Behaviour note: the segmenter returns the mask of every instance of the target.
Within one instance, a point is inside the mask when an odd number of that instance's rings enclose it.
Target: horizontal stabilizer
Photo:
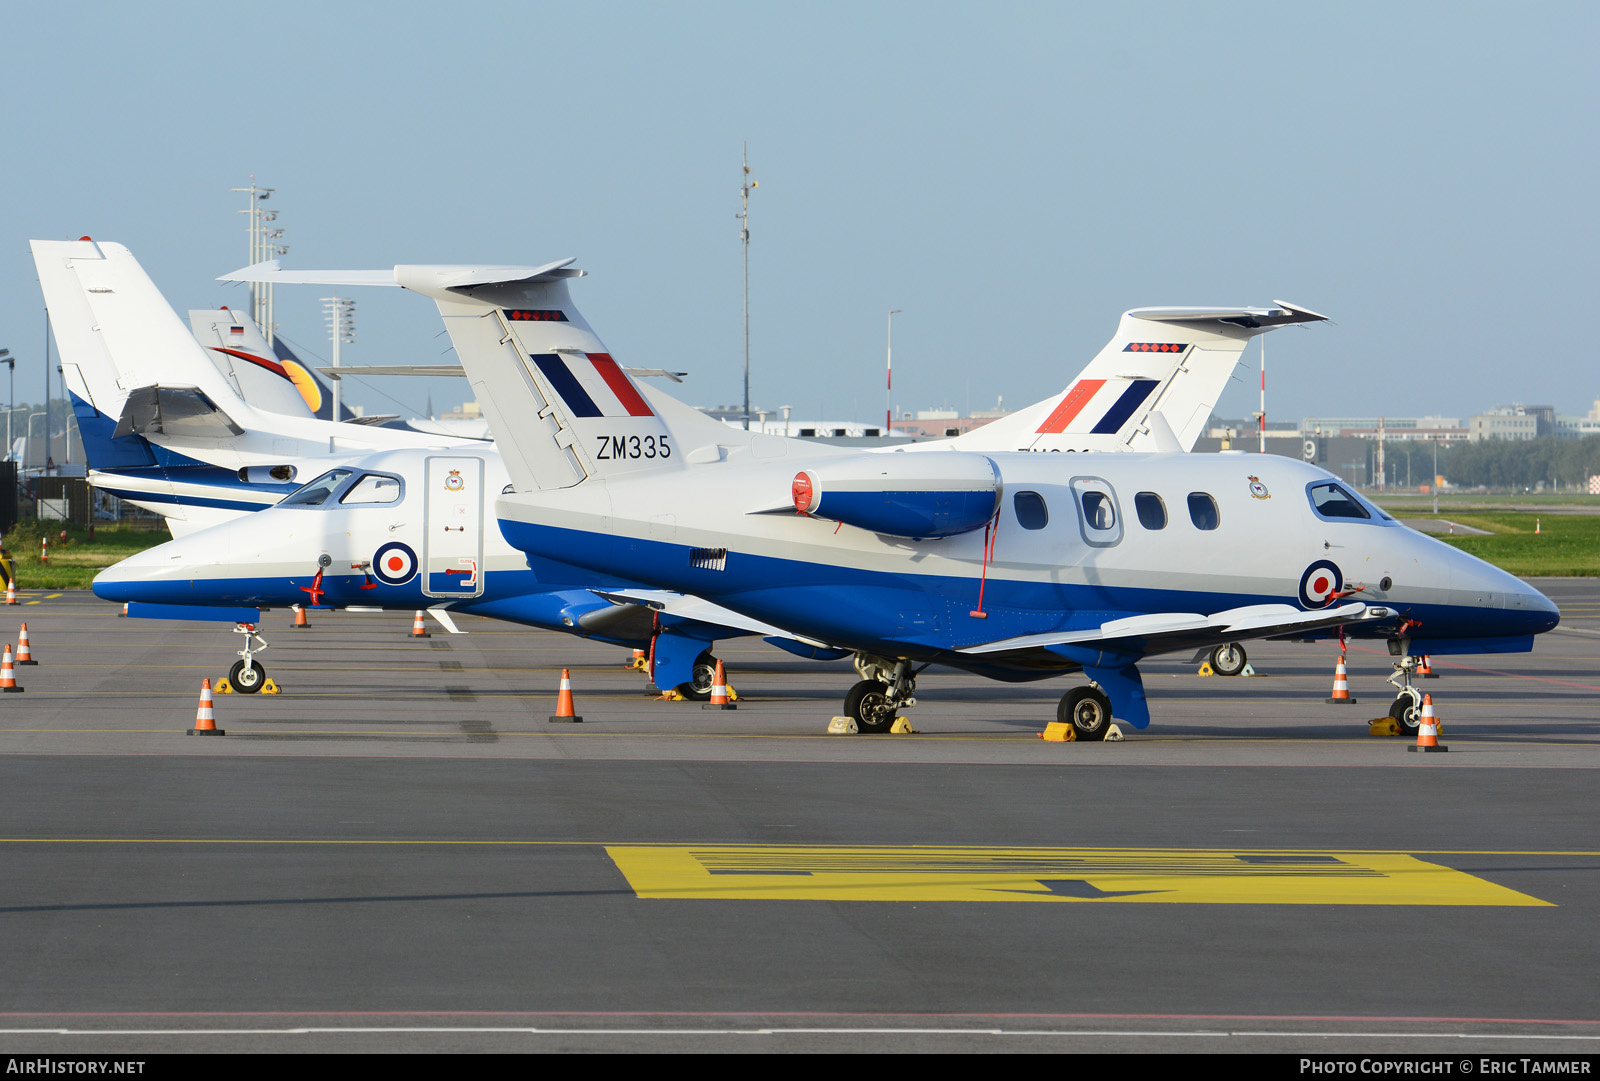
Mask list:
[[[148,386],[129,391],[112,439],[134,434],[142,436],[163,435],[179,440],[187,438],[211,440],[228,438],[242,434],[243,430],[202,391],[195,387],[174,387]]]
[[[284,271],[276,259],[261,262],[220,277],[220,281],[299,284],[402,287],[436,296],[435,290],[468,290],[485,286],[547,283],[558,279],[582,276],[583,272],[570,266],[576,259],[572,257],[536,267],[487,265],[398,265],[389,270],[356,270]]]
[[[1297,323],[1327,321],[1328,317],[1280,300],[1274,300],[1274,307],[1249,307],[1233,309],[1209,307],[1195,308],[1161,307],[1135,309],[1127,313],[1138,318],[1160,322],[1202,323],[1207,322],[1226,323],[1250,329],[1264,329]]]
[[[367,376],[390,375],[436,377],[464,376],[464,371],[460,364],[448,364],[420,365],[363,365],[317,366],[316,371],[336,381],[346,376]]]

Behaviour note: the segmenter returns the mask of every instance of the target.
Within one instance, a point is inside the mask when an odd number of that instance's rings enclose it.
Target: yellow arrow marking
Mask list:
[[[914,847],[675,845],[671,846],[609,846],[605,849],[640,898],[759,899],[788,900],[1130,902],[1185,903],[1549,906],[1546,902],[1409,854],[1342,852],[1256,852],[1233,850]]]

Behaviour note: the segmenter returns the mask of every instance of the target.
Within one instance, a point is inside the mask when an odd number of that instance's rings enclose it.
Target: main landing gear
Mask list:
[[[1098,685],[1092,683],[1087,686],[1073,688],[1064,694],[1058,705],[1057,720],[1072,725],[1077,739],[1084,741],[1104,741],[1112,724],[1112,706],[1109,698]]]
[[[1396,687],[1399,693],[1389,709],[1389,716],[1397,722],[1403,735],[1415,735],[1419,726],[1422,707],[1422,693],[1412,686],[1412,679],[1418,668],[1419,658],[1409,654],[1409,639],[1399,639],[1390,641],[1390,650],[1397,658],[1392,662],[1394,670],[1387,682]]]
[[[1239,643],[1231,642],[1216,647],[1211,651],[1209,659],[1213,671],[1219,676],[1238,676],[1243,672],[1247,664],[1247,653]]]
[[[844,712],[854,720],[859,731],[866,733],[885,733],[890,731],[900,710],[915,706],[915,674],[908,659],[893,660],[858,652],[854,662],[857,672],[864,678],[852,687],[845,698]]]
[[[715,680],[715,671],[717,660],[710,651],[701,651],[693,663],[691,680],[678,685],[675,690],[686,700],[704,702],[709,701]]]
[[[259,635],[257,625],[249,623],[240,623],[234,628],[234,632],[245,635],[244,648],[239,651],[240,660],[234,663],[228,675],[229,683],[236,692],[244,694],[258,693],[266,683],[266,670],[254,660],[254,654],[268,647],[268,643]]]

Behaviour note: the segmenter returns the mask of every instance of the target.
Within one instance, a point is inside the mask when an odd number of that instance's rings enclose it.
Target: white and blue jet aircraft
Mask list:
[[[502,448],[512,483],[495,504],[502,532],[515,547],[536,557],[704,599],[812,641],[854,650],[861,679],[846,695],[845,709],[865,731],[884,731],[914,700],[916,675],[935,662],[1013,682],[1082,670],[1091,681],[1064,694],[1057,713],[1085,739],[1103,738],[1115,717],[1144,728],[1150,716],[1138,667],[1144,657],[1256,638],[1358,637],[1388,641],[1401,693],[1392,712],[1414,724],[1419,696],[1409,682],[1420,653],[1523,652],[1560,618],[1551,601],[1511,575],[1399,524],[1322,469],[1276,456],[1186,455],[1154,431],[1143,433],[1152,453],[1037,453],[1072,449],[1070,435],[1099,430],[1136,390],[1079,384],[983,440],[949,441],[936,452],[867,453],[729,429],[662,393],[640,388],[622,372],[570,301],[568,260],[497,282],[450,267],[399,266],[390,271],[283,274],[273,265],[249,268],[234,279],[399,285],[433,298]],[[1285,308],[1131,313],[1139,337],[1107,346],[1117,353],[1203,362],[1208,352],[1237,346],[1272,320],[1291,321],[1298,310]]]
[[[332,607],[456,610],[562,629],[647,649],[656,683],[697,699],[708,695],[714,663],[710,643],[735,634],[756,634],[805,657],[837,657],[848,652],[675,592],[643,589],[637,582],[594,573],[511,549],[492,527],[484,531],[485,496],[510,487],[498,454],[480,449],[458,454],[436,449],[385,452],[342,462],[273,508],[138,555],[101,575],[95,589],[103,598],[131,602],[131,613],[176,616],[209,608],[211,616],[251,620],[257,609],[311,601]],[[966,439],[1010,441],[1009,426],[1042,410],[1048,449],[1124,449],[1154,440],[1180,450],[1192,445],[1249,337],[1275,325],[1321,320],[1316,314],[1287,306],[1230,313],[1225,324],[1214,311],[1187,313],[1226,331],[1189,356],[1124,348],[1149,322],[1172,318],[1174,309],[1151,309],[1125,314],[1115,337],[1064,392]],[[587,399],[617,409],[646,409],[624,373],[607,356],[586,357]],[[507,310],[505,320],[532,349],[577,313]],[[513,268],[425,268],[454,282],[491,271],[560,277],[578,273],[563,266],[532,271]],[[240,687],[259,688],[265,672],[246,651],[234,674]],[[372,284],[372,275],[338,273],[272,279]]]

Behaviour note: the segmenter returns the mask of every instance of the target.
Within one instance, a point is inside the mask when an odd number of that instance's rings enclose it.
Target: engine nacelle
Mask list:
[[[882,534],[918,539],[954,536],[984,527],[995,515],[1001,500],[1002,484],[998,467],[986,456],[954,452],[933,454],[877,454],[853,456],[799,472],[794,479],[791,492],[796,510],[805,515],[848,524]]]
[[[280,484],[294,481],[297,471],[295,465],[282,464],[282,465],[242,467],[236,472],[240,481],[249,484]]]

